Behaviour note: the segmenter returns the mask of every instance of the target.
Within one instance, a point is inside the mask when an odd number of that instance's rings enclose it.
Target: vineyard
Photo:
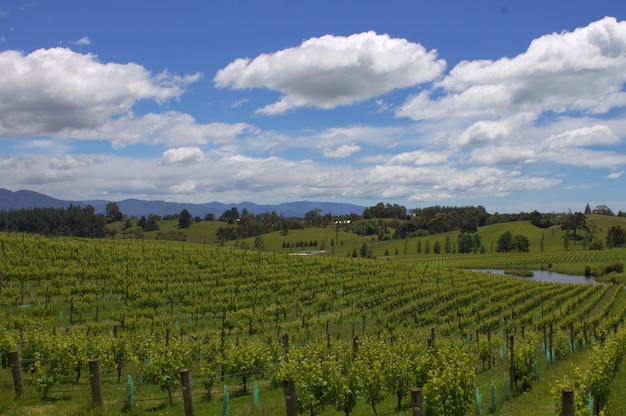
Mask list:
[[[611,381],[626,347],[626,292],[617,284],[571,284],[549,283],[465,270],[473,268],[540,267],[561,263],[610,264],[626,260],[625,249],[539,253],[452,255],[366,259],[347,257],[295,256],[170,241],[49,238],[19,234],[0,234],[0,300],[2,323],[0,327],[0,414],[133,414],[183,414],[183,395],[191,390],[198,414],[264,415],[286,414],[284,380],[293,379],[299,412],[311,415],[344,415],[411,414],[410,389],[420,386],[426,415],[463,415],[499,414],[525,392],[537,390],[537,381],[567,360],[581,361],[578,369],[554,386],[555,396],[547,414],[554,414],[560,405],[560,387],[574,387],[577,412],[610,410]],[[90,390],[91,360],[97,358],[102,376],[102,410],[93,409]],[[16,351],[23,371],[23,391],[19,391],[14,379]],[[192,385],[182,390],[180,369],[190,369]]]

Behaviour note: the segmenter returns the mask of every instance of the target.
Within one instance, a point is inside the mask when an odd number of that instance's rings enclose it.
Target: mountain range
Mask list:
[[[329,213],[336,216],[354,213],[361,215],[365,207],[347,203],[300,201],[270,205],[262,205],[251,202],[231,203],[211,202],[198,204],[161,201],[153,201],[134,199],[128,199],[120,201],[96,200],[74,201],[61,200],[36,192],[27,190],[11,191],[0,187],[0,210],[16,210],[26,208],[66,208],[71,204],[82,206],[92,205],[97,213],[105,213],[107,204],[111,202],[116,202],[121,212],[127,216],[134,216],[139,217],[151,214],[163,215],[180,213],[183,209],[187,209],[194,217],[199,215],[202,219],[207,214],[211,213],[219,217],[222,213],[235,207],[241,212],[245,208],[249,213],[257,214],[272,212],[287,218],[302,218],[308,211],[320,209],[323,215]]]

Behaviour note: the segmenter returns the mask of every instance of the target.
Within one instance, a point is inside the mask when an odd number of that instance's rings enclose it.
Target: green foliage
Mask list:
[[[532,332],[526,334],[524,338],[519,338],[515,340],[514,349],[514,368],[516,380],[516,384],[521,390],[526,390],[530,387],[530,383],[534,378],[534,371],[537,364],[538,348],[539,343],[537,334]]]
[[[180,370],[192,367],[192,359],[189,345],[176,339],[170,339],[168,345],[162,342],[158,342],[153,338],[147,340],[147,350],[142,358],[138,356],[133,357],[134,362],[145,381],[156,385],[162,390],[167,392],[170,404],[174,402],[172,394],[180,388]]]
[[[614,225],[609,228],[608,233],[606,239],[606,243],[609,248],[616,247],[624,246],[626,243],[626,231],[622,227],[618,225]]]
[[[513,236],[508,230],[498,238],[496,252],[509,252],[513,251],[526,252],[530,251],[530,244],[528,238],[522,235]]]
[[[188,210],[184,209],[183,209],[179,215],[178,218],[178,227],[181,228],[189,228],[193,222],[193,218],[191,214]]]
[[[450,416],[465,415],[472,407],[475,382],[475,373],[472,367],[472,356],[468,348],[460,343],[454,343],[443,346],[438,345],[431,358],[433,362],[428,374],[428,381],[424,388],[426,416]]]

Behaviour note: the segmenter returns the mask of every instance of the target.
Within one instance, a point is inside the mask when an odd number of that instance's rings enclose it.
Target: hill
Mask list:
[[[210,213],[218,216],[234,207],[241,211],[246,208],[250,213],[258,214],[268,212],[275,212],[279,215],[288,218],[292,217],[301,218],[310,210],[320,209],[324,214],[328,213],[338,216],[354,213],[361,214],[365,208],[354,204],[329,202],[299,201],[268,205],[264,205],[246,201],[239,203],[223,203],[214,201],[200,204],[159,201],[152,201],[136,199],[128,199],[120,201],[96,200],[72,201],[58,199],[39,193],[27,190],[13,191],[0,188],[0,210],[16,210],[24,208],[66,208],[71,204],[83,206],[92,205],[98,213],[104,213],[109,202],[116,202],[123,213],[128,216],[146,216],[150,214],[164,215],[180,213],[183,209],[187,209],[193,216],[203,217]]]

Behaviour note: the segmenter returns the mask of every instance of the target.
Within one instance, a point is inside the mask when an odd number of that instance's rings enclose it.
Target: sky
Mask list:
[[[60,199],[120,201],[129,198],[200,203],[208,202],[273,204],[300,200],[353,203],[367,207],[382,202],[416,208],[438,205],[482,205],[490,212],[561,212],[604,204],[615,212],[626,211],[626,5],[623,0],[522,0],[254,1],[67,0],[45,1],[0,0],[0,189],[37,191]]]

